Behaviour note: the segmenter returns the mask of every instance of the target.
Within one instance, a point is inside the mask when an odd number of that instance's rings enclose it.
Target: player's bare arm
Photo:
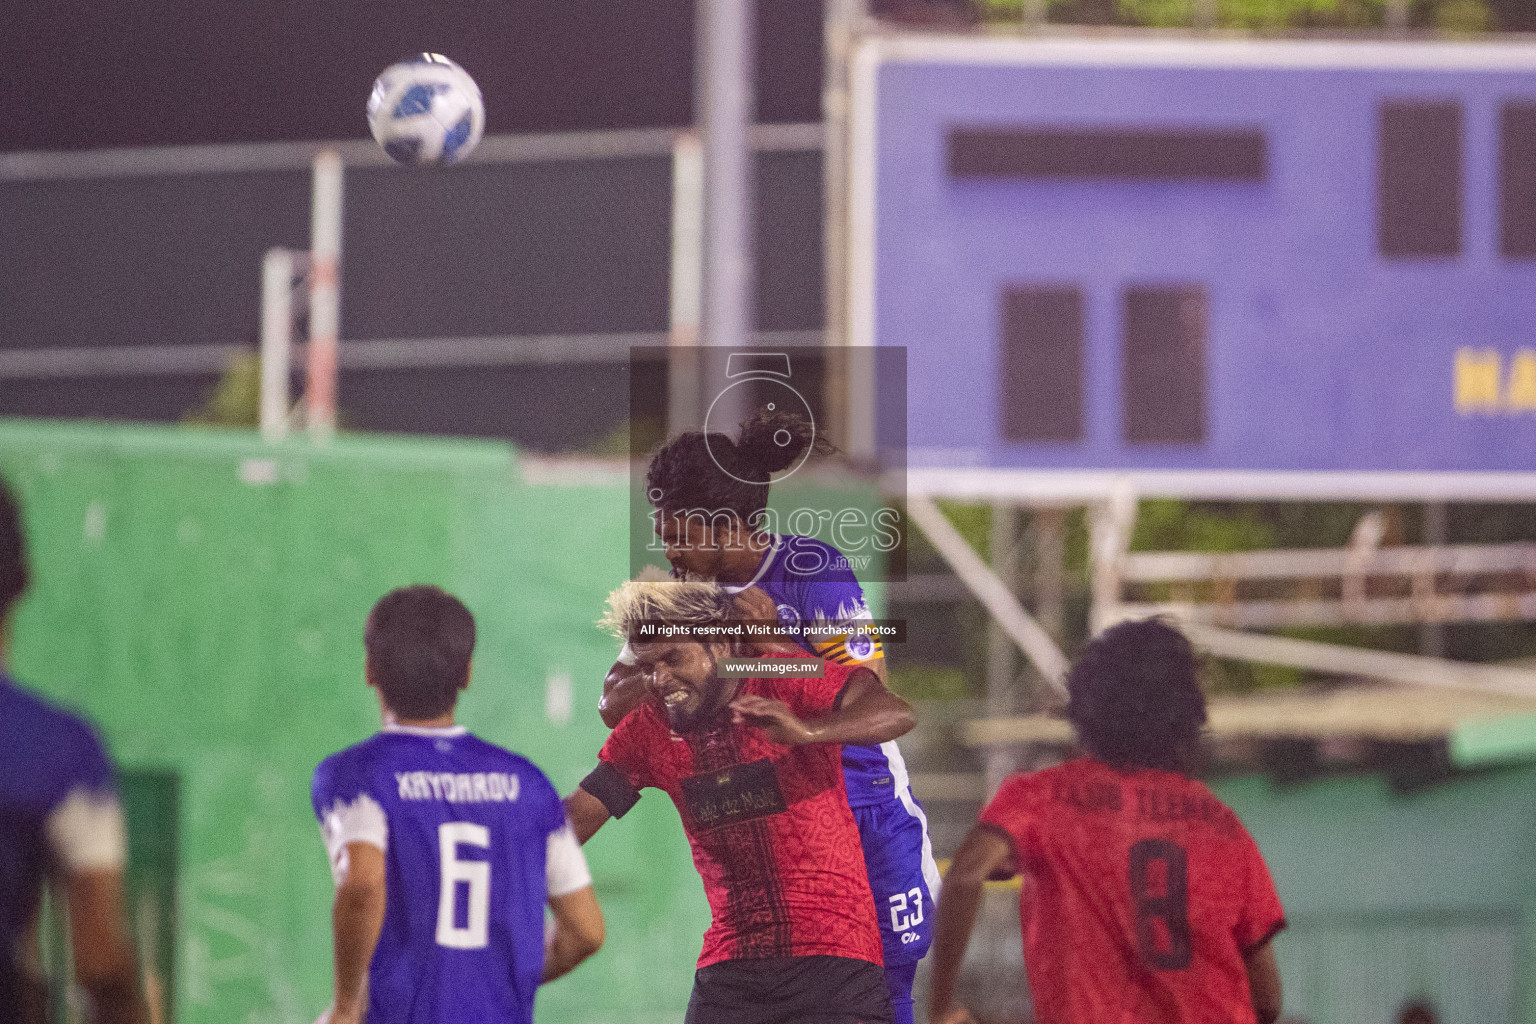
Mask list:
[[[1281,980],[1277,961],[1270,941],[1266,941],[1256,948],[1246,953],[1244,958],[1247,969],[1250,994],[1258,1024],[1272,1024],[1279,1019],[1282,1008]]]
[[[752,695],[738,695],[730,704],[734,722],[753,724],[763,729],[778,742],[792,746],[817,743],[863,746],[879,744],[899,737],[912,729],[917,721],[908,702],[890,691],[875,673],[861,668],[850,676],[838,709],[820,719],[802,720],[784,702]]]
[[[583,789],[579,788],[564,800],[565,809],[578,842],[585,844],[611,816],[605,805],[597,798]]]
[[[965,1008],[955,1006],[955,986],[980,906],[985,880],[1011,878],[1017,871],[1013,849],[1005,837],[987,826],[972,829],[957,851],[945,876],[938,904],[938,918],[931,955],[933,972],[930,990],[929,1020],[935,1024],[966,1024],[974,1019]]]
[[[646,700],[650,694],[646,666],[639,664],[628,664],[621,660],[614,662],[604,680],[602,697],[599,702],[599,712],[604,724],[612,730],[632,711]]]
[[[588,886],[567,894],[551,897],[548,901],[556,929],[546,948],[545,959],[540,981],[543,984],[565,975],[600,949],[605,939],[605,922],[592,886]]]
[[[71,872],[65,882],[71,930],[71,943],[77,983],[90,995],[95,1012],[93,1019],[106,1024],[139,1024],[148,1017],[138,986],[136,959],[123,911],[125,905],[123,875],[117,868]]]
[[[334,994],[330,1024],[357,1024],[362,1021],[367,1003],[366,983],[369,968],[382,928],[386,907],[385,853],[366,841],[347,844],[347,864],[345,872],[337,884],[333,908]]]

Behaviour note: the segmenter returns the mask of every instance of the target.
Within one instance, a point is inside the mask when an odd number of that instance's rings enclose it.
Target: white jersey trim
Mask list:
[[[345,878],[349,865],[347,845],[354,842],[367,843],[387,852],[388,824],[384,809],[365,792],[349,803],[338,799],[322,816],[321,829],[331,866],[333,880],[338,884]]]
[[[548,896],[552,898],[567,895],[592,885],[592,880],[586,860],[572,829],[568,823],[548,835],[547,844],[546,871]]]
[[[896,796],[907,812],[921,823],[923,834],[921,858],[921,870],[929,889],[930,896],[937,902],[940,893],[941,877],[933,852],[927,819],[921,807],[913,797],[910,787],[910,778],[902,755],[896,742],[892,740],[881,744],[879,748],[885,756],[892,773]]]
[[[123,869],[127,861],[126,831],[122,806],[115,794],[81,787],[71,790],[48,817],[45,824],[47,838],[58,860],[67,871],[76,872]]]
[[[466,727],[461,725],[438,727],[408,726],[391,722],[385,724],[382,731],[387,733],[429,737],[457,737],[465,735],[467,731]]]

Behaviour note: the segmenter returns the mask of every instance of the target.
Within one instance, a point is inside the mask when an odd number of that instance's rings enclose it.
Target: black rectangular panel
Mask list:
[[[1500,168],[1500,212],[1501,250],[1504,256],[1513,259],[1536,259],[1536,101],[1507,102],[1502,108],[1500,124],[1501,163]]]
[[[1079,289],[1068,286],[1008,289],[1003,295],[1000,412],[1000,430],[1004,441],[1081,441],[1084,431],[1083,365],[1084,327],[1083,298]]]
[[[1398,101],[1384,103],[1379,111],[1378,166],[1378,238],[1381,255],[1391,258],[1458,255],[1461,249],[1463,188],[1462,157],[1463,114],[1459,103],[1452,101]]]
[[[680,784],[688,814],[695,826],[705,830],[782,813],[787,810],[776,767],[771,759],[763,758],[747,764],[736,764],[720,770],[706,772],[683,778]]]
[[[1124,296],[1124,356],[1122,386],[1125,440],[1130,443],[1200,443],[1206,439],[1205,356],[1208,313],[1206,291],[1199,286],[1129,287]]]
[[[1266,137],[1259,130],[1221,130],[1186,128],[1067,129],[952,128],[948,137],[948,165],[951,176],[962,178],[1087,178],[1173,180],[1263,180],[1266,172]]]

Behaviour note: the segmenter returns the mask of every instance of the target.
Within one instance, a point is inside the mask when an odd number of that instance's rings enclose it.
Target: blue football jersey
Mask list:
[[[312,798],[337,878],[344,872],[347,843],[368,842],[385,851],[387,904],[381,936],[370,966],[367,1021],[371,1024],[532,1024],[534,999],[544,960],[544,908],[548,898],[591,884],[555,788],[533,762],[468,734],[462,727],[428,728],[389,726],[369,739],[325,759],[314,772]],[[553,850],[574,851],[580,877],[551,891]]]
[[[842,765],[848,801],[859,827],[870,885],[879,912],[885,963],[909,995],[912,974],[900,972],[923,957],[929,947],[940,880],[924,811],[912,793],[907,769],[896,741],[873,746],[843,746]],[[839,550],[814,538],[797,535],[779,535],[750,582],[726,588],[734,592],[756,585],[775,601],[780,621],[852,626],[872,619],[861,587]],[[846,666],[884,657],[879,641],[833,631],[812,643],[800,641],[805,650]]]
[[[725,588],[734,592],[757,585],[774,600],[782,623],[855,624],[872,620],[863,591],[844,556],[834,547],[812,537],[788,534],[776,536],[751,582]],[[843,768],[850,806],[857,807],[899,800],[907,782],[907,772],[895,741],[876,746],[843,748]],[[834,634],[816,642],[799,641],[808,652],[839,663],[855,665],[884,657],[880,643],[867,637]]]
[[[123,868],[126,855],[121,816],[111,764],[94,730],[83,720],[18,687],[0,673],[0,946],[7,954],[0,957],[0,1018],[7,999],[14,1000],[14,959],[10,954],[38,906],[45,872],[54,865],[66,869]]]

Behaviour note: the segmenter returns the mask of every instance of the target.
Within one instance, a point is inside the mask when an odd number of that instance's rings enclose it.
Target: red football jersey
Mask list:
[[[725,723],[713,729],[678,737],[653,701],[628,714],[603,746],[599,759],[621,773],[636,790],[651,786],[666,791],[678,808],[713,915],[697,965],[701,968],[723,960],[828,955],[883,964],[881,938],[857,827],[846,798],[839,745],[821,743],[788,748],[773,741],[758,727]],[[803,719],[830,714],[853,668],[826,663],[824,678],[743,679],[738,693],[781,700]]]
[[[1200,783],[1174,773],[1154,770],[1117,770],[1086,756],[1038,773],[1012,775],[981,814],[981,822],[1007,834],[1024,877],[1020,901],[1026,968],[1039,1024],[1251,1024],[1255,1021],[1243,956],[1284,928],[1284,913],[1261,853],[1236,815]]]

